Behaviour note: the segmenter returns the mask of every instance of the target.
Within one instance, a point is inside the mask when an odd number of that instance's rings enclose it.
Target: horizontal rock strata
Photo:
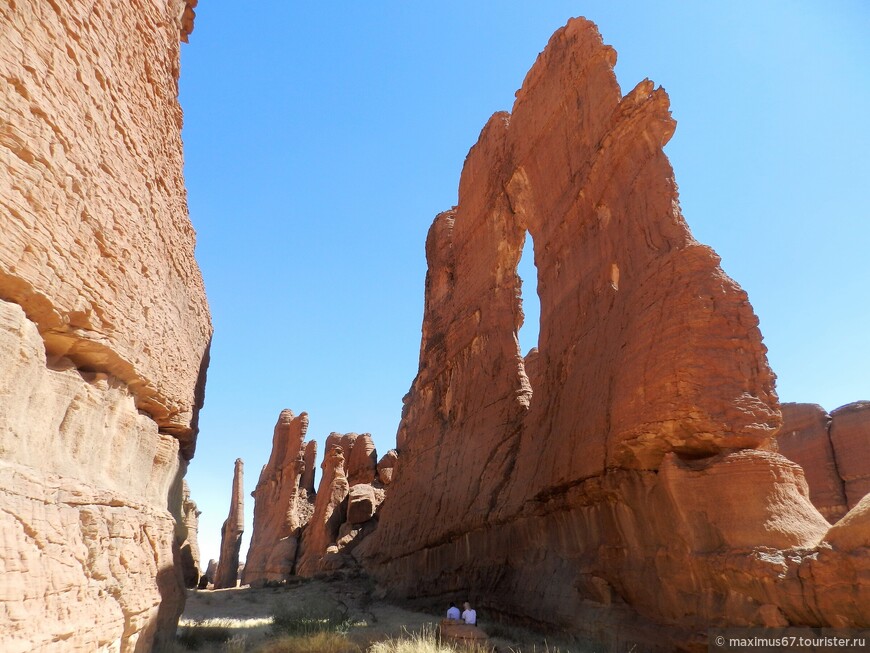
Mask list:
[[[182,478],[195,447],[198,410],[202,403],[211,327],[202,281],[194,256],[195,234],[188,219],[182,174],[181,111],[177,99],[180,38],[192,29],[192,0],[134,3],[106,0],[93,2],[18,0],[0,8],[0,234],[0,543],[0,651],[80,653],[147,651],[161,632],[171,638],[184,600],[179,561],[184,538]]]
[[[495,113],[468,154],[459,184],[459,205],[435,218],[426,243],[428,268],[419,372],[406,399],[396,444],[399,454],[376,531],[358,546],[365,567],[390,596],[432,603],[467,595],[483,614],[598,634],[616,631],[667,646],[706,648],[705,629],[712,625],[870,625],[867,585],[843,586],[834,581],[836,569],[851,580],[867,575],[860,556],[822,544],[830,526],[811,503],[802,468],[768,449],[782,419],[756,318],[744,292],[721,269],[715,252],[693,239],[680,212],[673,172],[662,150],[674,131],[666,94],[646,79],[623,98],[613,72],[616,55],[587,20],[575,19],[556,33],[527,75],[511,113]],[[538,347],[523,358],[516,339],[523,320],[517,265],[527,236],[533,238],[541,316]]]

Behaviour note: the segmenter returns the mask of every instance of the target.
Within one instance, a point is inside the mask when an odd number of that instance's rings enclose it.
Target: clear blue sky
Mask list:
[[[198,235],[197,256],[205,279],[215,330],[198,449],[187,476],[200,509],[203,563],[218,554],[220,526],[228,512],[233,460],[245,459],[247,527],[241,555],[247,552],[254,502],[249,496],[270,453],[272,430],[281,408],[310,412],[309,437],[322,443],[330,431],[372,432],[380,454],[393,446],[403,398],[417,370],[425,272],[424,241],[433,216],[455,204],[463,159],[492,112],[511,109],[515,91],[550,35],[573,15],[591,18],[620,57],[615,71],[625,93],[647,76],[668,91],[678,130],[666,149],[675,170],[683,212],[697,239],[716,248],[726,272],[746,289],[760,321],[781,400],[821,403],[827,409],[870,396],[870,301],[870,210],[870,6],[865,0],[720,2],[562,1],[321,2],[208,0],[200,4],[191,43],[183,47],[180,85],[190,214]],[[533,325],[523,328],[524,350],[535,342]],[[525,291],[527,305],[534,305],[533,279]],[[527,256],[520,274],[534,277]]]

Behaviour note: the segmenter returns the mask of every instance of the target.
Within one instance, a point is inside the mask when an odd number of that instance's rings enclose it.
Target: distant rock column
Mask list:
[[[200,575],[200,553],[198,543],[198,520],[201,513],[197,508],[197,504],[191,498],[191,493],[188,483],[184,479],[182,494],[182,513],[183,523],[186,533],[180,547],[181,569],[186,588],[194,588],[198,586]]]
[[[349,486],[345,471],[345,458],[341,444],[328,445],[322,465],[322,477],[319,491],[316,497],[313,515],[303,535],[301,553],[296,571],[297,575],[309,577],[324,569],[324,559],[332,547],[337,552],[336,542],[340,526],[345,520],[342,511],[342,505],[349,492]],[[327,445],[332,442],[328,438]]]
[[[242,459],[236,459],[235,464],[230,509],[228,517],[221,528],[221,545],[220,554],[214,581],[215,589],[235,587],[238,580],[239,558],[242,534],[244,529],[243,463]]]
[[[307,413],[303,412],[297,417],[291,410],[283,410],[274,429],[272,451],[269,461],[263,468],[256,488],[252,495],[255,501],[253,531],[243,576],[243,584],[260,585],[268,581],[282,581],[292,575],[297,553],[301,528],[307,523],[313,512],[313,469],[316,443],[304,443],[309,421]]]
[[[214,584],[214,580],[216,575],[217,567],[217,561],[214,559],[210,559],[206,568],[205,575],[206,584]]]

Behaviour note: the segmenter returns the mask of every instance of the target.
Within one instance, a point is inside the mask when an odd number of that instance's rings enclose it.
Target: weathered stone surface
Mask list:
[[[847,511],[843,482],[839,475],[829,434],[831,418],[822,407],[814,404],[785,403],[781,406],[783,417],[783,423],[777,435],[777,445],[780,453],[800,465],[804,470],[812,501],[821,514],[832,523],[841,518]]]
[[[241,542],[244,525],[243,461],[237,458],[234,465],[234,472],[229,513],[221,529],[221,547],[214,580],[215,589],[235,587],[239,579],[239,561]]]
[[[11,653],[35,651],[94,651],[106,646],[129,652],[138,644],[148,646],[159,625],[176,618],[183,606],[183,585],[179,570],[173,567],[176,543],[176,521],[166,505],[181,505],[181,478],[186,468],[176,438],[159,433],[156,423],[139,412],[126,384],[102,373],[83,373],[63,360],[53,369],[47,367],[42,341],[37,328],[17,305],[0,301],[0,452],[0,565],[0,650]]]
[[[693,239],[681,215],[672,170],[661,149],[675,130],[666,94],[646,79],[623,98],[612,71],[615,55],[588,21],[578,18],[556,33],[527,76],[511,112],[493,115],[465,161],[457,207],[436,217],[426,243],[428,270],[419,372],[406,399],[397,440],[402,472],[393,478],[375,530],[356,550],[388,595],[429,600],[465,595],[484,611],[583,631],[608,623],[660,642],[701,645],[709,625],[844,624],[870,624],[866,591],[835,584],[834,570],[863,579],[868,557],[831,557],[823,540],[829,525],[812,505],[801,467],[768,450],[782,418],[758,325],[745,293],[721,271],[716,253]],[[523,360],[516,340],[523,318],[516,268],[527,232],[533,237],[541,311],[539,347]]]
[[[314,439],[306,444],[303,456],[304,465],[304,469],[300,483],[300,487],[305,490],[309,498],[315,497],[315,470],[317,454],[317,443]]]
[[[190,487],[185,479],[182,488],[182,497],[180,527],[176,538],[180,541],[180,565],[185,587],[194,588],[198,587],[200,576],[200,553],[198,543],[198,534],[199,516],[202,512],[197,509],[197,505],[191,498]]]
[[[0,6],[0,242],[0,470],[0,642],[3,652],[147,651],[160,630],[171,636],[184,601],[180,563],[184,534],[181,479],[194,449],[198,409],[202,402],[211,326],[202,281],[194,257],[195,234],[188,219],[182,175],[181,110],[177,101],[179,38],[193,27],[184,0],[137,3],[102,0],[93,2],[17,0]]]
[[[848,509],[853,508],[870,490],[870,456],[867,451],[870,447],[870,401],[862,401],[843,406],[831,412],[830,434],[839,473],[843,480]]]
[[[870,495],[865,495],[840,521],[829,529],[825,539],[836,550],[848,552],[857,550],[862,548],[866,549],[870,543]]]
[[[355,525],[364,523],[373,517],[378,504],[374,488],[368,484],[357,484],[350,487],[348,496],[347,519],[347,523]]]
[[[41,332],[49,358],[64,356],[81,368],[113,375],[128,385],[138,407],[157,422],[161,431],[177,435],[188,458],[193,449],[197,408],[201,404],[211,327],[202,280],[194,258],[195,233],[188,219],[182,173],[181,112],[177,99],[182,0],[142,3],[101,0],[94,5],[65,0],[49,4],[26,0],[0,8],[0,75],[9,91],[3,95],[4,122],[0,138],[5,168],[0,203],[4,243],[0,249],[0,298],[19,304]]]
[[[378,478],[384,486],[389,485],[392,481],[394,473],[398,460],[398,454],[395,449],[391,449],[380,460],[377,465],[377,470]]]
[[[315,501],[314,512],[303,533],[300,552],[296,570],[297,575],[309,577],[330,567],[328,555],[337,552],[336,542],[341,524],[345,521],[344,503],[349,491],[345,470],[345,460],[340,437],[328,439],[324,460],[321,466],[322,472],[321,482]]]
[[[213,559],[210,559],[206,569],[205,575],[207,579],[207,582],[213,584],[217,569],[217,560]]]
[[[377,468],[377,452],[370,433],[365,433],[356,438],[351,449],[347,464],[348,483],[352,486],[359,484],[371,484],[375,480]]]
[[[304,442],[309,422],[307,413],[303,412],[297,417],[291,410],[283,410],[274,429],[272,449],[269,461],[263,468],[256,488],[252,495],[255,500],[253,530],[242,583],[256,585],[271,581],[284,581],[293,574],[301,531],[312,515],[314,497],[309,495],[304,483],[317,450]]]

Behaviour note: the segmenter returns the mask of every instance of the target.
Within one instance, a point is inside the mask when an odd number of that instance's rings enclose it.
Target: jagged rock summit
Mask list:
[[[646,79],[623,97],[612,70],[617,56],[587,19],[575,19],[556,32],[526,77],[512,110],[493,115],[468,155],[459,184],[459,205],[435,218],[426,243],[428,267],[419,372],[407,396],[397,439],[398,456],[376,531],[360,544],[358,554],[389,596],[432,602],[466,595],[484,612],[575,631],[618,632],[667,646],[706,648],[705,630],[712,625],[870,625],[867,550],[847,535],[863,528],[864,515],[844,518],[837,548],[826,543],[830,526],[811,504],[802,468],[770,450],[782,417],[757,320],[743,290],[720,269],[717,254],[693,238],[681,214],[672,168],[662,150],[676,129],[665,92]],[[533,238],[541,312],[539,346],[523,358],[516,336],[523,321],[518,263],[526,237]]]
[[[181,110],[177,101],[180,39],[192,30],[192,0],[145,2],[15,0],[0,7],[0,219],[0,566],[0,651],[84,653],[147,651],[160,631],[172,637],[184,598],[179,552],[185,536],[182,479],[194,451],[199,409],[202,405],[211,326],[202,280],[194,256],[195,233],[188,218],[182,173]]]
[[[255,501],[254,506],[253,532],[246,560],[243,584],[259,585],[272,581],[286,580],[292,573],[295,566],[302,528],[307,524],[313,512],[314,496],[313,485],[314,481],[313,468],[316,451],[316,441],[304,442],[309,422],[307,413],[303,412],[297,417],[291,410],[283,410],[274,429],[270,459],[261,472],[256,488],[252,494]]]

